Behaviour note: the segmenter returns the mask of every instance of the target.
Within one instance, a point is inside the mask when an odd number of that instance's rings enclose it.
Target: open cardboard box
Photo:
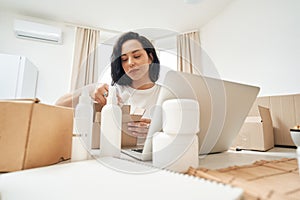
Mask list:
[[[0,172],[8,172],[37,167],[45,166],[57,163],[64,160],[70,159],[71,155],[72,143],[73,119],[73,110],[69,108],[40,104],[38,99],[29,99],[27,100],[4,100],[0,101]]]
[[[137,146],[137,137],[129,134],[128,127],[128,122],[132,121],[136,122],[140,121],[145,111],[144,109],[136,109],[131,115],[130,112],[130,105],[124,105],[121,107],[122,113],[122,130],[121,143],[121,147],[133,147]],[[96,103],[95,102],[94,109],[94,120],[93,124],[92,143],[92,149],[99,149],[100,147],[100,137],[101,117],[101,112],[100,112],[102,108]]]
[[[249,116],[259,116],[258,106],[266,107],[270,109],[272,119],[274,134],[274,143],[276,147],[276,145],[285,146],[296,146],[292,140],[290,133],[290,129],[296,125],[296,124],[300,124],[300,94],[291,94],[287,95],[266,96],[258,97],[254,103],[249,113]]]
[[[260,112],[260,117],[252,116],[248,116],[245,121],[234,143],[233,147],[236,148],[254,150],[262,151],[266,151],[274,147],[274,137],[272,121],[271,116],[269,109],[261,106],[258,106],[259,114]]]

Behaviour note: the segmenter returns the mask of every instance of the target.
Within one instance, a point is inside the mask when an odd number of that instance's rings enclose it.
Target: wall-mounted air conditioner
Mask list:
[[[30,39],[57,43],[61,44],[62,42],[62,33],[61,29],[56,27],[39,23],[21,20],[15,20],[14,23],[14,27],[15,35],[19,38]]]

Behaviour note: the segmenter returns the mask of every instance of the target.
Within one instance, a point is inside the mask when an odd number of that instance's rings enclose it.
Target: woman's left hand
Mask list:
[[[151,119],[144,118],[142,119],[138,122],[129,122],[128,125],[128,129],[129,133],[137,137],[144,138],[146,137],[148,132],[151,121]]]

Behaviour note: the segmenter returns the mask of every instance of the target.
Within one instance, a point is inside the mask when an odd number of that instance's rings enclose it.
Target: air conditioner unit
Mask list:
[[[38,40],[49,42],[52,42],[61,44],[62,42],[62,32],[60,28],[55,27],[48,25],[28,21],[20,20],[15,20],[14,23],[14,27],[15,35],[20,38]]]

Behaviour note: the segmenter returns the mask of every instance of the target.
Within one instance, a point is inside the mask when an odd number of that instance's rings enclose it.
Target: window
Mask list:
[[[98,75],[98,82],[110,84],[111,82],[111,73],[110,62],[110,58],[112,51],[113,46],[112,45],[102,44],[102,43],[98,45],[98,68],[99,66]]]
[[[166,67],[171,69],[172,70],[177,70],[177,55],[176,50],[160,50],[159,53],[160,62],[162,67]]]

